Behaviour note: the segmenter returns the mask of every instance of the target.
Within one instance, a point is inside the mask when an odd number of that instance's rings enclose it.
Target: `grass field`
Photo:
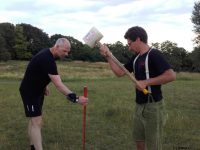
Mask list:
[[[135,104],[134,99],[135,95],[133,86],[127,77],[117,78],[113,75],[106,63],[71,62],[58,62],[58,69],[65,84],[71,89],[80,95],[83,94],[83,88],[86,84],[89,90],[88,95],[89,99],[89,103],[87,107],[86,138],[86,150],[134,150],[134,143],[132,137],[132,127],[134,107]],[[176,81],[163,86],[163,91],[168,115],[168,119],[165,127],[164,142],[163,144],[164,150],[200,150],[200,94],[199,90],[200,84],[200,74],[194,73],[178,73]],[[21,100],[18,90],[20,82],[27,64],[27,62],[19,61],[9,61],[8,63],[0,62],[0,138],[0,150],[27,150],[29,144],[27,134],[27,124],[28,120],[25,118]],[[82,112],[83,108],[79,105],[70,103],[63,95],[58,92],[52,84],[50,84],[50,96],[46,97],[43,110],[44,118],[44,126],[42,131],[43,135],[43,144],[45,150],[82,150]]]

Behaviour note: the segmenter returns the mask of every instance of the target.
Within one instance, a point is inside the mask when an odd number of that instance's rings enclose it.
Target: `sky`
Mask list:
[[[46,33],[50,36],[56,34],[61,34],[67,36],[71,36],[80,41],[83,42],[83,38],[92,27],[96,27],[104,36],[101,41],[103,43],[108,43],[113,44],[118,41],[122,42],[124,45],[128,42],[124,39],[124,35],[128,28],[135,26],[141,26],[148,32],[148,44],[157,42],[161,43],[167,40],[177,44],[178,47],[183,47],[188,51],[192,51],[194,46],[192,40],[194,39],[195,35],[193,31],[193,24],[191,21],[192,12],[194,8],[194,3],[198,0],[55,0],[7,0],[0,4],[0,23],[7,22],[14,24],[26,23],[43,30]]]

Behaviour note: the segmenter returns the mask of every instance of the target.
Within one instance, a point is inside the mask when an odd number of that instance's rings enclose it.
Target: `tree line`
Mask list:
[[[28,24],[23,23],[14,25],[8,22],[6,23],[0,23],[0,61],[15,60],[29,60],[37,53],[43,48],[47,48],[53,46],[58,38],[65,37],[70,41],[71,45],[71,53],[66,59],[66,61],[80,60],[84,61],[97,62],[106,61],[99,53],[98,48],[91,48],[81,42],[73,37],[59,34],[55,34],[49,37],[47,33],[41,31],[43,30]],[[178,71],[200,72],[200,11],[200,2],[195,2],[191,20],[194,25],[194,31],[197,36],[194,40],[197,46],[190,52],[181,47],[178,47],[177,44],[168,40],[162,43],[151,43],[151,46],[159,49],[163,54],[172,66],[175,71],[180,72]],[[119,41],[115,42],[117,43],[111,44],[107,44],[111,51],[116,57],[120,62],[125,63],[132,57],[134,57],[132,53],[128,51],[128,46]]]

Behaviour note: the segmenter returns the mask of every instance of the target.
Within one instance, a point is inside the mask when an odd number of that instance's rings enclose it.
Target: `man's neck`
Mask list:
[[[142,55],[147,52],[150,48],[147,44],[145,44],[140,47],[140,51],[139,54]]]
[[[56,56],[55,47],[51,47],[50,50],[50,51],[55,58]]]

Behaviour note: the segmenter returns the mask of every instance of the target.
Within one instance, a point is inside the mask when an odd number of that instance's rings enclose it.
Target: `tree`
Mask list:
[[[14,48],[15,41],[15,37],[14,30],[15,28],[13,24],[9,23],[0,23],[0,33],[2,37],[3,38],[5,43],[4,42],[4,47],[6,51],[6,53],[10,53],[8,55],[12,56],[11,57],[11,59],[15,59],[15,52],[13,46]]]
[[[153,47],[157,49],[161,49],[160,43],[156,42],[157,43],[151,43],[151,47]]]
[[[124,46],[122,42],[118,41],[116,43],[112,44],[108,44],[108,46],[110,50],[117,59],[122,63],[126,63],[133,55],[129,50],[128,52],[128,46]]]
[[[200,47],[195,47],[195,48],[191,53],[189,56],[191,61],[192,61],[191,70],[194,72],[200,72]]]
[[[200,61],[199,63],[200,57],[200,1],[194,3],[194,9],[192,13],[192,20],[191,18],[193,25],[194,23],[194,31],[196,35],[196,38],[194,40],[195,44],[197,44],[197,48],[196,46],[194,49],[189,56],[190,59],[192,63],[191,68],[191,70],[196,72],[200,72]]]
[[[192,22],[194,25],[194,31],[197,36],[196,37],[194,40],[195,43],[199,46],[200,46],[200,1],[196,2],[194,4],[194,9],[192,13],[192,19],[191,17]]]
[[[50,47],[51,45],[50,40],[48,36],[48,34],[47,34],[40,29],[29,24],[27,24],[21,23],[23,24],[18,24],[23,27],[24,38],[25,36],[28,43],[27,49],[31,52],[32,55],[34,55],[40,51],[41,49]]]
[[[171,65],[174,70],[176,71],[180,71],[181,65],[181,60],[177,58],[176,58],[177,56],[176,55],[177,51],[176,53],[177,49],[177,44],[170,41],[166,41],[160,44],[160,49],[163,54]],[[175,56],[174,54],[175,51]]]
[[[29,60],[32,56],[31,52],[27,50],[28,42],[27,43],[26,39],[23,34],[23,27],[19,25],[16,25],[15,30],[15,46],[14,46],[16,54],[16,59],[23,60]]]
[[[187,51],[183,48],[181,47],[177,47],[177,44],[170,41],[166,41],[160,44],[161,43],[152,43],[152,46],[158,49],[160,49],[163,54],[168,61],[171,65],[174,70],[179,72],[180,71],[184,71],[182,70],[186,71],[188,69],[188,65],[185,63],[188,62],[188,55]]]
[[[5,47],[6,43],[5,40],[1,35],[0,33],[0,61],[6,61],[10,59],[11,59],[11,55]]]

